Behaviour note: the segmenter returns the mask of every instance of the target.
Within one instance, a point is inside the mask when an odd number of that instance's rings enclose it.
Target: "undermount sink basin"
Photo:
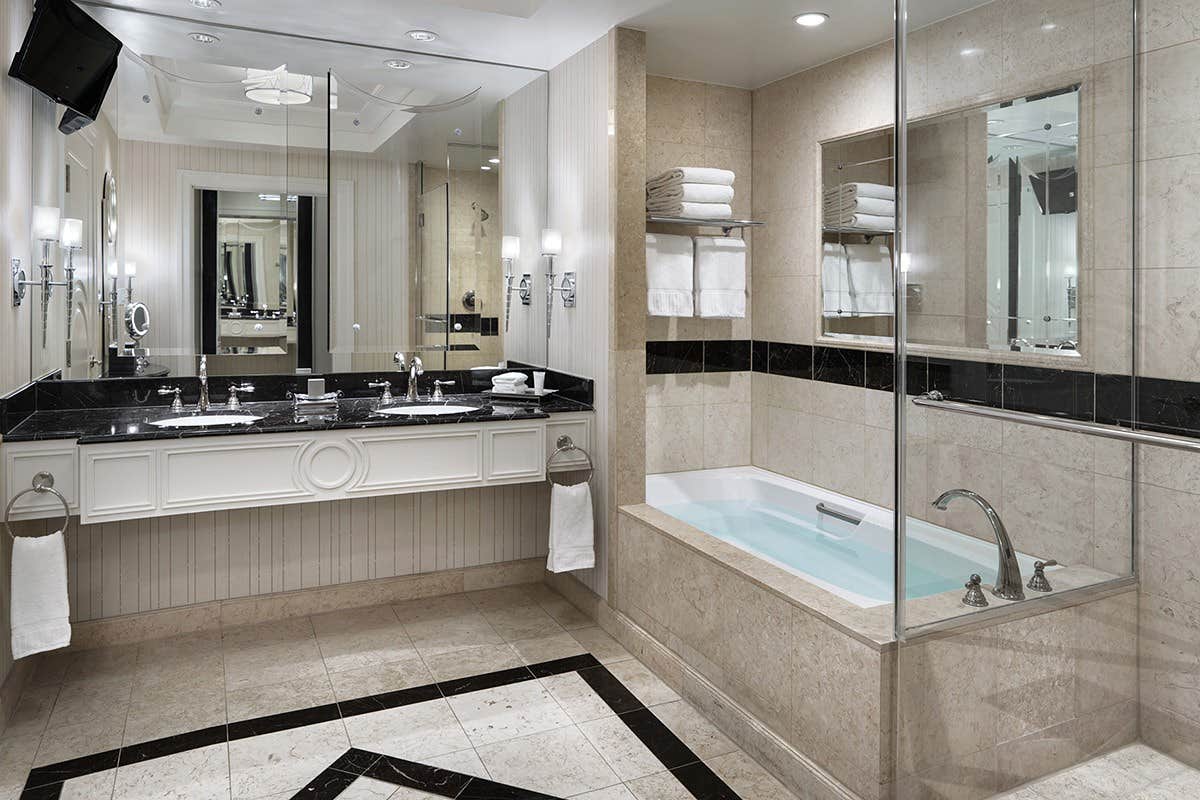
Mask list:
[[[148,424],[156,427],[165,428],[189,428],[238,425],[248,425],[263,418],[263,417],[250,414],[212,414],[210,415],[194,415],[177,417],[154,421]]]
[[[481,410],[477,407],[473,406],[446,404],[429,404],[425,405],[414,405],[387,407],[378,409],[378,413],[386,415],[401,416],[436,416],[460,414],[473,412]]]

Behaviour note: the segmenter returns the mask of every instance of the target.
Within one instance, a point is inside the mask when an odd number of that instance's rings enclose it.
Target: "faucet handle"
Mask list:
[[[402,352],[398,351],[393,354],[393,361],[397,366],[398,368],[402,370],[407,368],[407,360],[405,354]]]
[[[390,390],[391,386],[391,382],[386,380],[375,382],[370,382],[367,384],[369,388],[379,389],[383,390],[380,400],[384,403],[392,403],[393,397]]]
[[[239,397],[239,393],[252,393],[256,390],[253,384],[247,383],[242,384],[230,384],[228,390],[229,396],[226,404],[228,409],[233,410],[240,410],[242,406]]]
[[[1044,573],[1045,567],[1059,565],[1056,560],[1051,559],[1047,561],[1035,561],[1034,566],[1034,573],[1029,580],[1026,587],[1035,591],[1044,592],[1048,592],[1052,591],[1052,587]]]
[[[175,413],[181,413],[183,410],[183,405],[181,399],[181,387],[162,386],[157,390],[157,394],[161,396],[165,396],[173,394],[174,398],[169,409]]]
[[[434,391],[432,397],[433,400],[440,400],[445,399],[441,388],[444,386],[451,386],[455,384],[455,381],[451,380],[439,380],[435,379],[433,382],[434,386]]]
[[[962,601],[965,605],[976,607],[984,607],[988,606],[988,602],[981,588],[981,576],[978,574],[972,574],[965,586],[967,591]]]

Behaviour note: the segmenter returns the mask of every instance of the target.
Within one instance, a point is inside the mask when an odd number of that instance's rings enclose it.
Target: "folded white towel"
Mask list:
[[[682,202],[719,203],[731,203],[734,196],[734,190],[732,186],[712,184],[692,183],[671,183],[652,189],[647,189],[647,203]]]
[[[555,573],[595,567],[593,510],[589,484],[584,482],[572,486],[554,485],[551,492],[549,555],[547,561],[547,570]]]
[[[646,185],[648,190],[672,183],[691,183],[712,184],[732,186],[735,179],[735,172],[716,168],[696,167],[677,167],[666,171],[648,179]]]
[[[524,373],[516,372],[509,372],[499,375],[493,376],[492,381],[493,390],[511,393],[523,393],[526,389],[527,377]]]
[[[849,269],[850,291],[856,316],[894,315],[895,311],[894,288],[891,254],[885,245],[847,244],[845,248]]]
[[[859,213],[871,215],[891,217],[895,217],[895,201],[877,198],[840,196],[835,199],[824,201],[824,211],[827,217],[831,214],[837,215]]]
[[[691,237],[665,234],[646,234],[647,294],[647,308],[650,315],[659,316],[690,317],[694,315],[694,263],[693,242]]]
[[[695,238],[695,266],[699,316],[713,318],[745,318],[746,300],[746,252],[744,239],[731,237],[700,236]]]
[[[11,646],[14,659],[67,646],[71,638],[65,545],[63,535],[60,531],[49,535],[37,537],[18,536],[13,543],[11,582]]]
[[[830,187],[824,191],[825,200],[842,195],[847,195],[853,197],[866,197],[895,200],[895,190],[893,186],[862,182],[852,182]]]
[[[823,316],[828,317],[853,316],[853,303],[850,292],[849,270],[844,246],[836,243],[825,243],[823,247],[822,272]]]
[[[895,218],[890,216],[879,216],[855,213],[843,215],[826,215],[824,224],[828,227],[835,227],[866,231],[883,232],[892,232],[895,227]]]
[[[731,205],[723,203],[659,202],[653,202],[647,201],[647,211],[656,214],[685,217],[699,219],[729,219],[732,215]]]

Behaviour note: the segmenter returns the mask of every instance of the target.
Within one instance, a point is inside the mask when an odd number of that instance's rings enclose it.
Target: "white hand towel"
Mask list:
[[[680,183],[676,184],[667,184],[655,189],[647,190],[647,203],[681,202],[730,203],[734,196],[734,187],[724,185],[692,183]]]
[[[824,243],[823,248],[822,271],[823,316],[828,317],[853,316],[853,303],[850,293],[849,273],[846,252],[844,246],[836,243]]]
[[[647,294],[647,308],[650,315],[659,316],[690,317],[694,315],[694,266],[693,243],[691,237],[665,234],[646,234]]]
[[[895,218],[890,216],[879,216],[855,213],[837,216],[826,215],[825,226],[877,232],[892,232],[895,227]]]
[[[895,190],[893,186],[862,182],[852,182],[831,187],[825,190],[824,194],[825,200],[842,195],[847,195],[853,197],[867,197],[891,200],[895,200]]]
[[[696,285],[698,300],[699,316],[713,318],[744,318],[746,305],[746,254],[745,243],[741,238],[702,236],[695,238]]]
[[[71,638],[65,545],[63,535],[60,531],[49,535],[37,537],[17,537],[13,544],[11,584],[11,645],[14,659],[67,646]]]
[[[824,204],[825,215],[836,214],[850,214],[857,213],[891,217],[895,217],[895,201],[868,197],[849,197],[844,196],[831,200],[826,200]]]
[[[648,179],[646,183],[648,190],[668,184],[675,183],[699,183],[732,186],[735,179],[735,172],[723,169],[700,167],[677,167],[666,171]]]
[[[707,203],[673,202],[655,203],[647,202],[647,211],[656,214],[702,219],[729,219],[732,214],[731,205],[723,203]]]
[[[856,314],[860,316],[894,315],[894,285],[890,250],[885,245],[845,245],[849,271],[850,289]]]
[[[547,563],[547,570],[554,573],[591,568],[595,566],[592,499],[589,484],[584,482],[573,486],[553,485],[551,495],[549,553]]]

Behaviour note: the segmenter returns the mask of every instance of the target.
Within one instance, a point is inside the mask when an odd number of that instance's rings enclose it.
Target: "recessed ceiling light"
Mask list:
[[[196,8],[206,10],[213,10],[221,7],[222,3],[221,0],[189,0],[190,5]]]
[[[966,57],[972,56],[977,54],[981,52],[979,48],[969,47],[960,50],[960,55]]]
[[[1048,21],[1041,23],[1041,29],[1044,31],[1050,31],[1055,30],[1058,26],[1056,23]]]
[[[1000,124],[1001,120],[992,119],[987,121],[987,125],[995,125]]]
[[[431,42],[439,39],[438,34],[432,31],[420,29],[407,31],[406,35],[413,40],[421,42]]]
[[[828,19],[829,15],[823,12],[805,12],[794,17],[794,22],[799,25],[805,27],[816,27],[825,23]]]
[[[488,160],[490,164],[498,165],[500,163],[500,159],[497,157],[492,157],[488,159]]]
[[[412,62],[403,59],[395,58],[384,60],[384,65],[390,69],[401,70],[405,70],[410,68],[413,66]]]
[[[219,42],[220,38],[213,34],[202,32],[192,32],[187,35],[194,41],[203,44],[213,44]]]
[[[486,165],[481,165],[481,170],[485,171],[489,171],[493,168],[491,166],[484,164]]]

